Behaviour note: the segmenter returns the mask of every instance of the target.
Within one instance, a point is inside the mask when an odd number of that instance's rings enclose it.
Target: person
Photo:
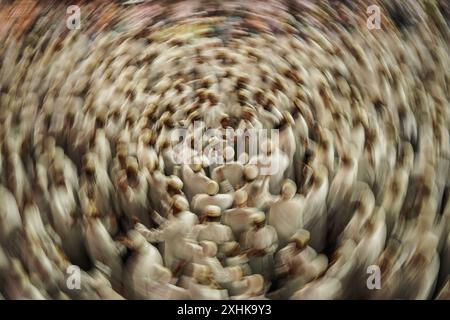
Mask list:
[[[8,177],[6,186],[12,191],[17,203],[19,209],[23,209],[25,194],[30,192],[30,182],[28,181],[28,177],[25,170],[24,165],[18,152],[13,150],[9,155],[7,159],[9,165],[9,169],[6,175]]]
[[[221,223],[221,211],[220,207],[212,205],[208,205],[205,209],[203,213],[202,223],[192,229],[192,231],[189,236],[190,239],[193,239],[199,242],[207,240],[216,243],[218,247],[218,254],[220,258],[223,253],[223,245],[230,241],[234,241],[233,233],[230,227]]]
[[[282,288],[280,295],[285,298],[289,298],[294,292],[300,289],[309,282],[318,278],[323,274],[324,274],[328,266],[328,258],[324,255],[318,255],[314,249],[308,245],[310,240],[310,235],[309,231],[300,228],[291,238],[289,243],[277,253],[275,261],[275,271],[281,283]]]
[[[190,165],[186,165],[186,164],[182,166],[182,178],[184,185],[183,191],[184,191],[188,200],[191,201],[195,195],[200,194],[206,193],[213,188],[211,185],[215,186],[216,182],[208,177],[205,173],[201,162],[199,158],[193,160],[193,163]]]
[[[0,197],[2,205],[0,209],[0,228],[1,226],[0,240],[2,247],[8,250],[14,250],[15,243],[17,234],[20,229],[22,225],[22,219],[18,208],[17,203],[14,197],[9,190],[4,187],[0,185]]]
[[[357,297],[360,296],[364,296],[368,289],[363,280],[367,278],[367,268],[376,263],[377,259],[383,251],[386,241],[386,233],[385,214],[383,208],[375,208],[375,209],[370,218],[368,219],[363,227],[363,233],[356,245],[353,257],[354,262],[353,281],[356,279],[360,279],[357,286],[355,284],[352,294]]]
[[[269,190],[269,186],[270,176],[259,176],[259,171],[257,166],[251,164],[247,164],[244,169],[244,174],[245,180],[244,184],[240,190],[247,192],[247,205],[250,207],[254,207],[258,209],[266,212],[268,210],[272,203],[274,203],[278,197],[277,195],[272,195]]]
[[[112,288],[111,284],[106,277],[100,270],[96,269],[91,274],[91,285],[92,287],[98,295],[101,300],[125,300],[125,298]]]
[[[367,187],[361,191],[359,198],[355,204],[355,211],[351,219],[339,237],[339,242],[342,242],[348,239],[353,239],[356,243],[360,241],[363,234],[359,231],[363,230],[363,227],[370,218],[372,213],[375,208],[375,198],[370,188]]]
[[[79,222],[76,218],[78,211],[76,196],[74,192],[68,186],[67,179],[62,168],[58,168],[55,172],[49,191],[49,195],[52,200],[50,203],[50,210],[52,225],[55,231],[62,240],[62,247],[65,252],[73,263],[86,268],[89,264],[89,259],[87,255],[86,248],[82,237],[81,226]]]
[[[165,141],[161,143],[161,144],[159,152],[160,152],[160,159],[161,157],[163,164],[164,162],[164,173],[167,175],[174,175],[178,169],[179,164],[176,158],[176,154],[174,149],[171,145],[169,141]]]
[[[18,300],[22,299],[37,300],[44,300],[48,298],[44,295],[30,282],[29,277],[26,273],[19,259],[13,259],[11,262],[11,267],[9,271],[8,270],[9,275],[6,279],[5,289],[4,290],[6,294],[9,299]]]
[[[386,218],[387,236],[389,237],[392,233],[395,226],[399,219],[403,203],[405,199],[408,186],[409,176],[407,169],[402,166],[403,165],[399,165],[393,170],[395,170],[393,174],[389,179],[387,183],[387,188],[384,194],[383,201],[381,205],[386,211]]]
[[[240,266],[244,276],[252,274],[251,268],[248,264],[249,260],[246,253],[242,251],[239,242],[235,241],[229,241],[223,245],[223,252],[224,256],[221,263],[225,266]]]
[[[165,217],[169,216],[171,198],[169,188],[174,193],[181,193],[184,185],[181,179],[173,177],[168,177],[164,175],[161,171],[156,169],[156,163],[153,167],[149,167],[144,169],[144,174],[146,178],[147,182],[149,186],[149,198],[151,207],[157,211]]]
[[[93,152],[98,155],[100,166],[106,170],[109,168],[110,163],[112,159],[112,156],[110,142],[107,138],[105,130],[105,126],[107,119],[107,115],[105,110],[101,110],[97,116],[96,123],[96,129],[94,133]]]
[[[192,264],[190,272],[190,276],[186,276],[180,281],[180,285],[187,290],[190,299],[195,300],[228,300],[228,294],[226,290],[221,288],[220,285],[215,282],[212,276],[212,272],[210,267],[205,265],[197,264]]]
[[[117,183],[118,195],[118,199],[121,209],[130,222],[135,215],[144,225],[148,226],[152,225],[148,214],[150,207],[149,201],[147,196],[148,190],[148,184],[145,176],[143,172],[139,170],[139,166],[136,158],[129,156],[126,162],[126,168],[120,172]]]
[[[121,239],[122,243],[131,250],[131,255],[127,261],[124,269],[123,276],[124,289],[128,297],[135,299],[146,299],[151,292],[147,291],[151,285],[151,281],[160,279],[161,275],[161,268],[156,267],[157,265],[162,266],[163,264],[163,259],[157,249],[152,245],[136,230],[131,230],[128,233],[126,238]]]
[[[94,202],[91,202],[88,206],[87,211],[84,212],[84,217],[83,221],[85,234],[85,244],[90,258],[94,263],[97,261],[102,263],[110,269],[112,286],[116,291],[120,291],[122,287],[122,266],[121,247],[117,244],[116,244],[99,218],[99,214]]]
[[[0,56],[0,299],[225,299],[284,298],[297,299],[420,299],[445,298],[448,294],[450,203],[449,196],[450,164],[449,53],[448,0],[358,1],[280,1],[215,4],[188,1],[188,11],[177,3],[142,5],[137,10],[111,2],[103,6],[101,18],[95,2],[83,1],[83,32],[54,33],[63,4],[54,2],[53,11],[38,5],[4,4],[1,11]],[[210,128],[215,146],[227,143],[226,131],[233,129],[244,135],[253,130],[280,130],[256,141],[260,153],[255,155],[250,146],[225,149],[226,164],[208,162],[206,142],[197,144],[196,138]],[[383,5],[390,11],[382,17],[382,32],[371,32],[366,25],[366,8],[373,4]],[[382,289],[369,291],[367,266],[379,265]],[[81,289],[73,290],[67,286],[70,265],[80,265]],[[19,21],[8,17],[26,12]],[[334,32],[323,32],[331,25]],[[186,135],[176,136],[180,128]]]
[[[303,228],[311,232],[311,238],[310,245],[318,252],[322,252],[326,246],[327,238],[327,229],[328,231],[327,220],[328,222],[326,200],[328,196],[328,189],[329,185],[328,181],[328,171],[325,166],[317,166],[311,176],[311,186],[309,189],[305,189],[306,194],[304,199],[305,205],[303,213]]]
[[[333,300],[340,299],[343,291],[343,288],[339,280],[339,279],[328,277],[323,277],[307,284],[302,288],[295,292],[290,298],[292,300]]]
[[[153,166],[158,160],[158,155],[154,148],[156,140],[155,133],[152,131],[144,129],[138,139],[138,141],[136,153],[138,161],[142,168],[147,168]]]
[[[294,120],[294,124],[293,129],[296,146],[293,160],[294,164],[295,174],[295,181],[299,183],[301,180],[303,168],[302,164],[304,163],[305,155],[308,145],[308,134],[309,130],[305,120],[300,111],[301,106],[301,102],[298,98],[294,102],[295,108],[292,113],[292,116]]]
[[[295,232],[303,227],[303,213],[305,205],[304,200],[301,196],[296,195],[296,184],[291,180],[285,180],[282,185],[281,192],[281,198],[270,206],[268,224],[276,229],[280,247],[284,247],[295,233]]]
[[[110,181],[107,169],[100,165],[96,165],[96,163],[101,163],[95,154],[87,154],[85,158],[84,173],[80,180],[80,190],[78,191],[78,195],[80,202],[81,211],[87,212],[90,202],[94,202],[104,225],[107,227],[108,231],[111,235],[115,235],[117,231],[117,211],[116,204],[112,198],[112,196],[114,189],[112,182]]]
[[[223,212],[222,217],[222,223],[230,227],[233,232],[235,239],[239,239],[241,234],[250,227],[252,222],[251,219],[252,214],[256,213],[258,209],[247,206],[247,201],[248,197],[246,191],[242,190],[239,190],[234,193],[234,203],[233,208],[227,210]]]
[[[233,188],[233,190],[239,189],[242,184],[244,172],[244,165],[239,161],[234,161],[235,154],[234,150],[231,146],[227,146],[224,150],[224,163],[215,167],[211,173],[211,178],[219,184],[226,180]]]
[[[281,151],[285,153],[289,161],[289,165],[285,173],[285,177],[293,180],[295,179],[295,172],[294,157],[296,153],[296,146],[297,148],[296,140],[294,134],[294,128],[295,122],[291,114],[287,111],[283,111],[283,118],[278,125],[279,133],[279,147]]]
[[[243,275],[243,271],[239,265],[235,266],[223,266],[217,257],[217,244],[211,241],[202,241],[198,244],[202,247],[202,253],[200,257],[194,258],[195,263],[202,264],[207,266],[211,269],[212,275],[214,279],[221,287],[225,288],[235,281],[239,281]]]
[[[207,205],[215,205],[219,207],[223,210],[229,209],[233,204],[233,194],[219,193],[219,186],[216,182],[208,184],[208,193],[198,194],[194,196],[191,203],[193,212],[199,215],[203,213]]]
[[[352,153],[347,151],[341,158],[339,167],[330,185],[326,202],[328,210],[327,226],[329,235],[329,238],[334,239],[341,233],[350,218],[348,210],[346,208],[345,203],[349,202],[357,177],[356,177],[358,165],[352,157]]]
[[[198,219],[196,215],[189,211],[189,204],[185,198],[180,195],[174,196],[171,214],[167,219],[162,219],[160,228],[149,230],[146,226],[141,223],[137,223],[134,228],[149,242],[163,242],[164,261],[166,266],[172,271],[176,271],[181,265],[185,264],[185,261],[190,261],[193,257],[195,249],[192,245],[196,244],[189,241],[189,235],[191,231],[198,223]]]
[[[266,288],[265,284],[264,277],[259,274],[254,274],[246,277],[241,280],[240,287],[241,293],[230,297],[231,300],[269,300],[265,296],[265,292]]]
[[[240,241],[242,248],[247,251],[250,266],[253,272],[263,275],[267,283],[272,279],[274,271],[274,255],[278,245],[278,239],[276,231],[272,226],[265,224],[265,217],[264,213],[260,212],[252,215],[252,228],[244,232]]]
[[[248,164],[244,167],[243,176],[244,182],[240,189],[242,189],[249,193],[250,189],[252,189],[252,185],[258,180],[259,173],[258,168],[254,165]]]
[[[352,296],[353,290],[350,289],[354,280],[356,267],[357,263],[354,253],[356,246],[355,242],[352,240],[347,240],[342,243],[338,245],[334,251],[331,256],[330,263],[325,275],[325,277],[333,278],[339,280],[340,285],[342,289],[341,295],[342,293],[341,299],[347,299]]]
[[[287,170],[289,163],[287,155],[276,146],[272,145],[271,138],[261,143],[261,149],[263,153],[256,155],[249,160],[249,164],[252,164],[258,167],[260,174],[266,172],[269,177],[269,187],[270,193],[275,195],[280,193],[281,187],[281,183],[283,179],[285,171]]]

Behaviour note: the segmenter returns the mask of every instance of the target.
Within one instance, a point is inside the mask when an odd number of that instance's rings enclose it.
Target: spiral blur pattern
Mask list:
[[[136,4],[124,4],[117,1],[45,1],[21,0],[0,3],[0,148],[0,295],[8,299],[103,299],[236,298],[411,299],[450,298],[450,243],[450,104],[449,6],[446,1],[316,1],[310,0],[274,1],[146,1]],[[227,266],[221,243],[212,239],[191,240],[207,257],[209,248],[216,242],[217,258],[232,280],[215,279],[214,270],[197,267],[203,259],[176,255],[177,266],[169,265],[163,249],[168,239],[142,244],[138,235],[164,230],[178,195],[188,200],[191,211],[195,211],[189,179],[167,162],[168,133],[176,127],[190,128],[195,120],[214,128],[237,127],[243,121],[253,127],[286,130],[285,145],[280,147],[289,161],[281,180],[272,180],[267,202],[251,205],[265,214],[267,225],[275,225],[277,244],[269,259],[255,267],[249,250],[250,272]],[[292,240],[283,242],[272,204],[285,198],[286,177],[294,182],[303,222],[295,227],[310,234],[308,254],[291,261],[281,252]],[[66,8],[75,4],[81,8],[81,24],[79,30],[68,30]],[[380,31],[367,28],[368,6],[379,5],[382,21]],[[67,286],[70,264],[82,268],[81,290],[72,290]],[[379,266],[382,278],[381,288],[367,289],[368,266]],[[226,209],[234,208],[240,184],[221,194],[229,194],[232,203]],[[169,185],[178,183],[177,175],[184,186],[173,195]],[[239,249],[244,256],[247,242],[234,237]],[[213,180],[212,169],[204,165],[204,179]],[[294,242],[302,243],[303,232],[294,232]],[[188,274],[201,289],[184,281]],[[284,266],[299,263],[297,267],[282,273]],[[232,284],[239,281],[246,290],[236,290]],[[153,209],[165,223],[154,222]],[[143,245],[149,251],[142,257],[137,253]],[[283,216],[283,224],[296,224]],[[202,224],[202,212],[195,212]]]

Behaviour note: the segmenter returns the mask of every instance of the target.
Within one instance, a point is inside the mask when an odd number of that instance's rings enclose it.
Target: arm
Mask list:
[[[168,220],[160,215],[157,211],[153,210],[151,216],[154,221],[154,222],[163,227],[164,226],[167,224]]]
[[[215,279],[220,283],[226,283],[236,281],[240,279],[242,274],[242,271],[241,271],[239,266],[225,267],[223,267],[219,261],[215,258],[211,258],[208,262],[208,265],[211,269]]]
[[[148,242],[160,242],[164,241],[164,238],[165,234],[164,229],[153,229],[149,230],[147,227],[140,223],[137,223],[135,227],[136,231],[138,231],[141,235],[145,237]]]

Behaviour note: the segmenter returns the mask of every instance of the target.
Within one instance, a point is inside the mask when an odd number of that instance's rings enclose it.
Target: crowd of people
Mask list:
[[[82,21],[78,30],[67,29],[65,3],[23,0],[1,5],[0,66],[0,298],[16,299],[450,299],[450,98],[449,11],[446,1],[280,1],[149,1],[131,6],[112,1],[79,1]],[[267,140],[257,142],[261,154],[239,153],[227,144],[225,163],[209,162],[192,142],[196,133],[215,128],[214,143],[226,145],[225,130],[279,130],[278,144]],[[184,141],[193,157],[180,163],[172,136],[180,127],[189,132]],[[367,6],[377,4],[381,13],[381,30],[367,28]],[[370,270],[380,270],[380,285],[374,289],[369,284]],[[275,164],[276,172],[263,174],[262,165]],[[79,270],[79,281],[71,282],[76,275],[68,270]]]

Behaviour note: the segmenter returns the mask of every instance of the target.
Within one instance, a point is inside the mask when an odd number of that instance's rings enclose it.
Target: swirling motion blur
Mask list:
[[[0,297],[11,299],[422,299],[450,298],[450,137],[450,103],[449,7],[447,1],[312,1],[304,0],[280,1],[152,1],[126,6],[114,1],[77,1],[81,14],[80,28],[72,31],[66,27],[66,4],[60,1],[21,1],[0,4],[0,53]],[[279,144],[258,140],[264,159],[277,164],[278,171],[269,175],[261,174],[262,155],[251,157],[228,146],[225,164],[215,164],[196,154],[190,163],[177,163],[171,134],[178,128],[188,129],[187,145],[193,145],[195,121],[202,123],[199,132],[213,127],[219,134],[208,142],[224,144],[225,129],[279,130]],[[381,30],[367,28],[367,7],[376,4],[381,12]]]

